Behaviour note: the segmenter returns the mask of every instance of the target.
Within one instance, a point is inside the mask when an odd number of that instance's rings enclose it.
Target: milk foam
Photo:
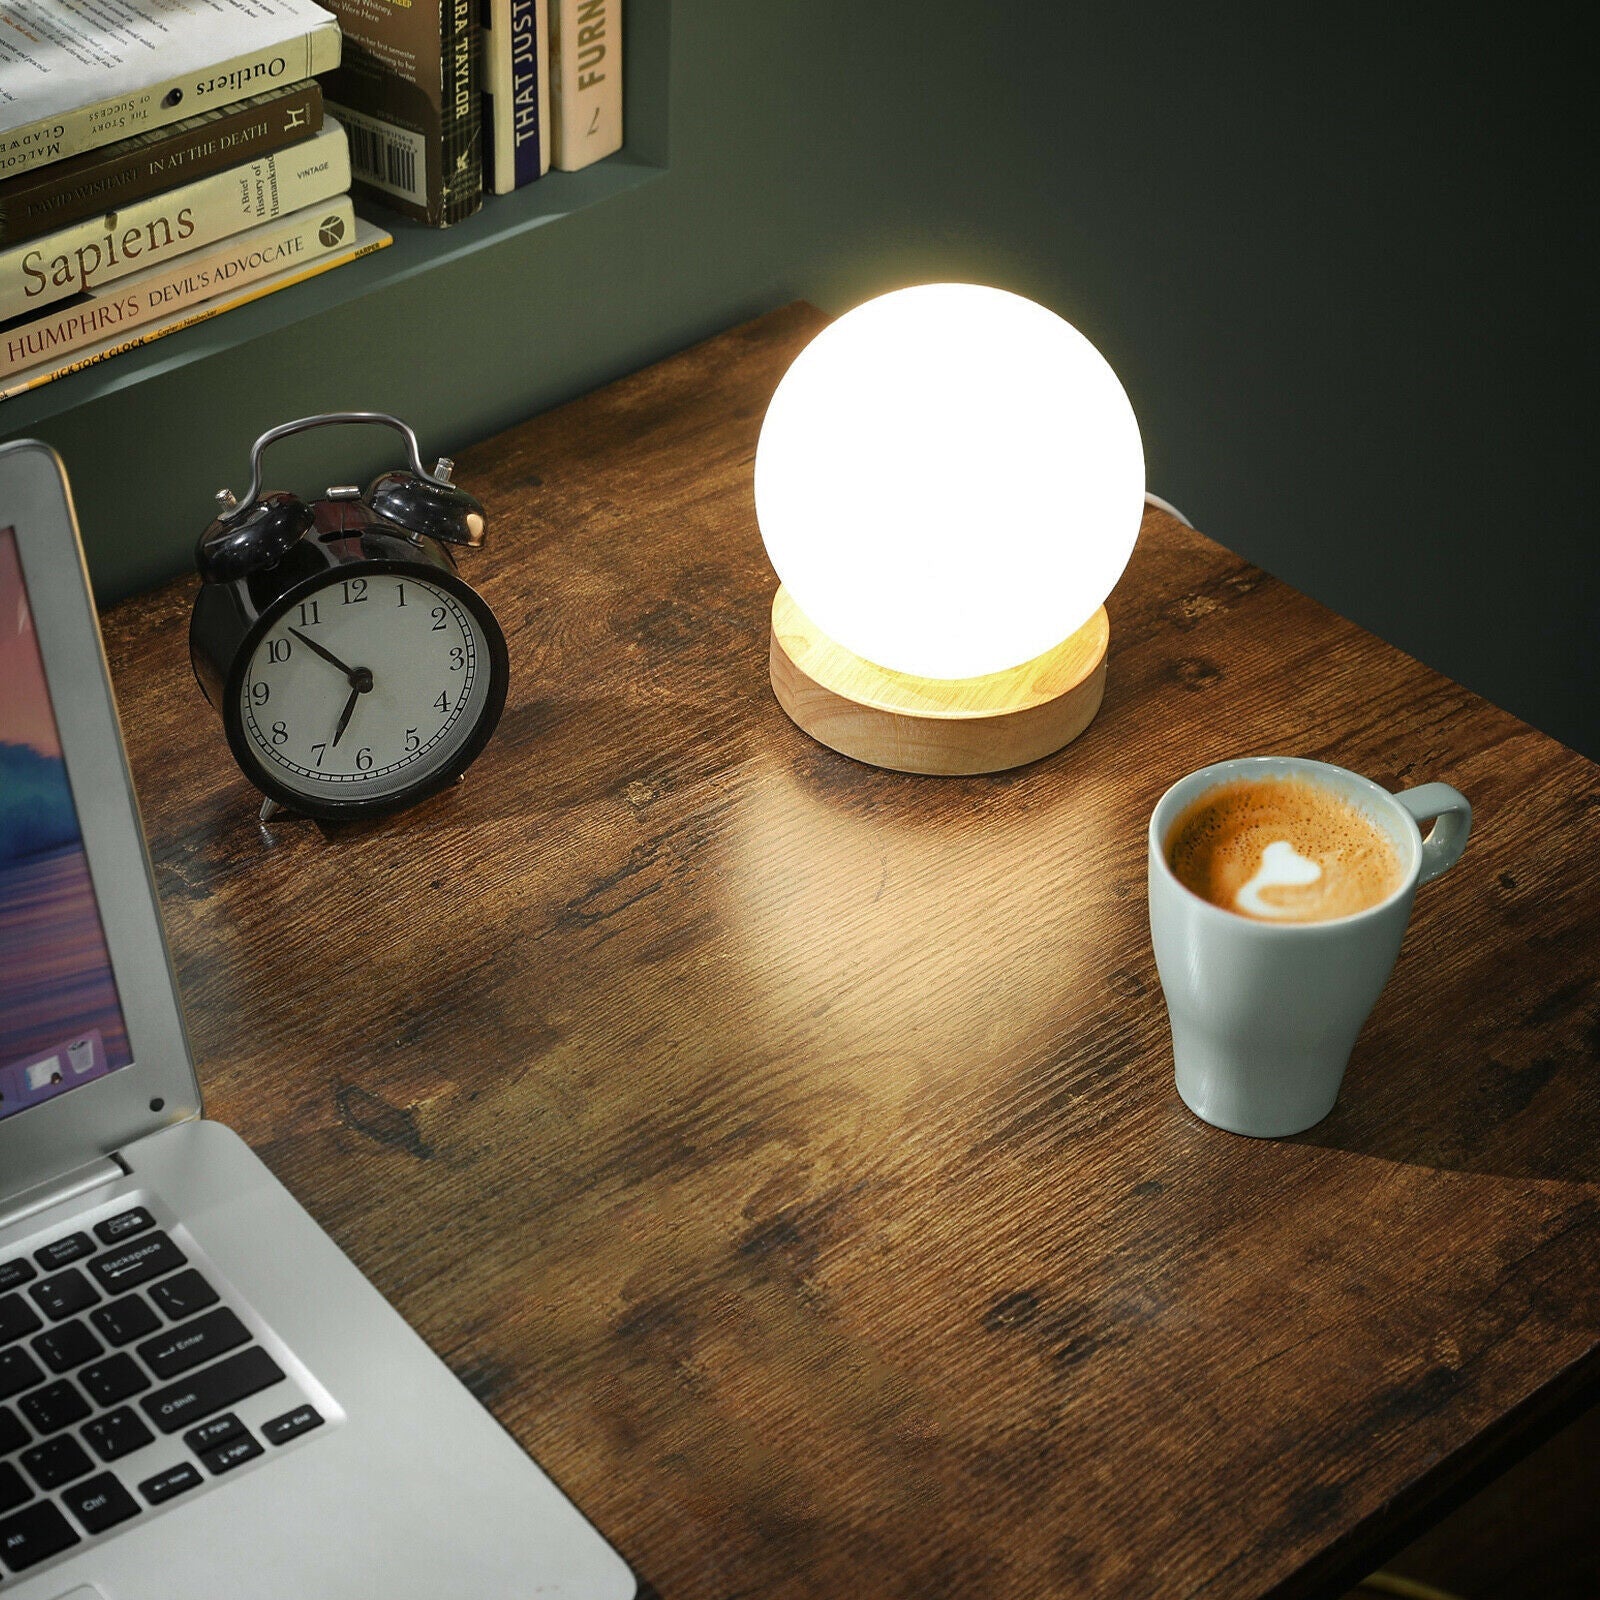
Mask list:
[[[1267,844],[1262,854],[1261,863],[1255,874],[1235,895],[1235,905],[1251,915],[1270,918],[1284,918],[1297,915],[1293,908],[1264,899],[1263,890],[1275,887],[1301,887],[1315,883],[1323,876],[1322,868],[1317,862],[1299,854],[1288,840],[1276,840]]]

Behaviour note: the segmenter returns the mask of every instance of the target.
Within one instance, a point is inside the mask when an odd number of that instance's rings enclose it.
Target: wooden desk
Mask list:
[[[185,661],[186,582],[113,611],[105,630],[210,1113],[239,1128],[355,1260],[664,1596],[1297,1596],[1329,1593],[1388,1553],[1420,1513],[1589,1393],[1600,1370],[1600,770],[1169,519],[1154,513],[1115,595],[1108,699],[1088,735],[1059,756],[1003,777],[933,781],[868,770],[811,743],[785,720],[766,688],[768,571],[752,514],[751,460],[767,397],[821,315],[791,306],[467,451],[457,472],[491,512],[490,551],[470,568],[508,627],[515,683],[499,735],[461,788],[400,820],[333,831],[282,817],[265,834]],[[1145,916],[1144,823],[1168,781],[1213,758],[1293,750],[1347,764],[1391,786],[1442,777],[1473,798],[1478,825],[1462,866],[1422,894],[1405,949],[1328,1121],[1296,1141],[1250,1142],[1199,1124],[1177,1099]]]

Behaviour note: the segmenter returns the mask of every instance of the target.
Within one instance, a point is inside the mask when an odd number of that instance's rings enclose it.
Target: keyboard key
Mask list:
[[[34,1252],[36,1261],[47,1272],[53,1272],[71,1263],[93,1254],[96,1246],[87,1233],[79,1232],[55,1241]]]
[[[204,1480],[197,1467],[189,1462],[183,1462],[146,1480],[139,1485],[140,1491],[151,1505],[157,1505],[201,1484]]]
[[[154,1436],[131,1408],[121,1407],[85,1424],[80,1432],[103,1462],[111,1462],[154,1441]]]
[[[163,1433],[170,1433],[206,1417],[280,1381],[285,1375],[267,1352],[253,1345],[179,1382],[143,1398],[139,1405]]]
[[[151,1297],[171,1321],[182,1320],[217,1302],[219,1297],[198,1271],[190,1269],[152,1288],[150,1292]]]
[[[30,1436],[28,1431],[10,1408],[0,1406],[0,1457],[10,1454],[27,1442]]]
[[[44,1371],[26,1350],[18,1345],[7,1349],[0,1349],[0,1402],[43,1381],[45,1376]]]
[[[102,1354],[105,1348],[82,1321],[74,1321],[50,1330],[31,1341],[32,1347],[50,1369],[57,1374],[66,1372]]]
[[[264,1453],[262,1445],[250,1434],[246,1433],[203,1454],[201,1458],[209,1471],[215,1475],[221,1475]]]
[[[113,1473],[105,1472],[66,1492],[61,1498],[89,1534],[95,1534],[139,1514],[141,1508]]]
[[[155,1220],[149,1211],[142,1207],[136,1207],[95,1224],[94,1232],[104,1244],[110,1245],[154,1227]]]
[[[250,1333],[232,1310],[226,1306],[218,1307],[138,1346],[138,1353],[159,1379],[174,1377],[206,1362],[214,1357],[249,1341]]]
[[[128,1354],[120,1353],[79,1371],[78,1380],[100,1406],[111,1406],[150,1387],[150,1380]]]
[[[323,1424],[324,1419],[313,1405],[305,1403],[288,1412],[265,1423],[261,1429],[262,1435],[273,1445],[280,1445]]]
[[[97,1303],[100,1297],[75,1266],[31,1286],[27,1292],[52,1321],[60,1321]]]
[[[34,1308],[20,1294],[12,1293],[0,1298],[0,1345],[6,1344],[40,1328],[43,1324]]]
[[[99,1307],[90,1313],[89,1319],[107,1342],[115,1347],[121,1347],[156,1330],[160,1325],[160,1320],[145,1300],[138,1293],[132,1293]]]
[[[34,1267],[27,1259],[20,1258],[0,1264],[0,1292],[8,1291],[32,1280],[36,1275]]]
[[[69,1378],[64,1378],[23,1396],[17,1403],[18,1409],[40,1435],[49,1435],[82,1420],[90,1414],[91,1408]]]
[[[229,1412],[199,1425],[183,1435],[184,1443],[198,1455],[246,1431],[245,1426],[235,1413]]]
[[[165,1233],[153,1233],[130,1244],[106,1251],[89,1262],[89,1270],[102,1289],[113,1295],[136,1287],[185,1265],[187,1259]]]
[[[80,1477],[93,1469],[93,1462],[75,1438],[64,1434],[44,1441],[22,1453],[21,1463],[42,1490],[50,1490]]]
[[[44,1500],[25,1510],[0,1520],[0,1556],[13,1573],[20,1573],[80,1542],[79,1538],[58,1508],[50,1500]]]
[[[14,1465],[8,1462],[0,1462],[0,1514],[7,1512],[31,1499],[34,1491]]]

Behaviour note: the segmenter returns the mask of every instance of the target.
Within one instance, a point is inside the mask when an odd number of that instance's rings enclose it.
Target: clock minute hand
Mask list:
[[[354,687],[351,692],[344,706],[335,731],[332,742],[333,747],[337,746],[350,721],[353,711],[362,691],[359,687]]]
[[[353,684],[360,669],[351,668],[322,646],[297,629],[290,627],[287,631],[307,647],[342,672]]]

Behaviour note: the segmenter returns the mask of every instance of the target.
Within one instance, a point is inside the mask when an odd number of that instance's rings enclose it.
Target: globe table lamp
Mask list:
[[[763,421],[755,460],[754,491],[760,533],[780,583],[771,609],[770,670],[775,697],[794,722],[819,741],[862,762],[903,771],[944,775],[998,771],[1040,758],[1066,745],[1089,725],[1103,698],[1109,629],[1103,602],[1129,561],[1144,507],[1144,462],[1137,421],[1115,373],[1090,342],[1052,311],[1008,291],[967,284],[932,284],[898,290],[865,303],[834,321],[803,350],[780,382]]]

